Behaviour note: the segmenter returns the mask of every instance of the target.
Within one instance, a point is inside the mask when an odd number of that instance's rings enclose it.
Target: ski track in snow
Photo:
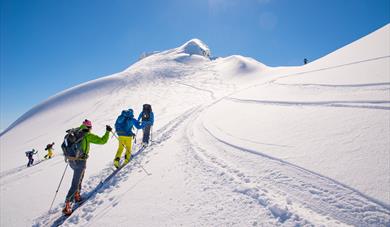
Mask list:
[[[52,165],[50,166],[58,165],[63,163],[63,159],[57,161],[53,163],[54,162],[48,162],[49,160],[53,160],[60,156],[56,156],[48,160],[42,159],[38,161],[35,162],[32,166],[28,167],[25,165],[11,169],[2,173],[1,173],[0,177],[1,185],[4,186],[8,184],[19,180],[23,178],[32,176],[36,174],[37,173],[44,171],[44,169],[42,168],[35,168],[38,166],[42,167],[44,165]]]
[[[207,134],[206,137],[211,137],[213,141],[202,143],[213,147],[204,148],[198,143],[201,141],[193,131],[194,129],[188,128],[186,139],[191,151],[197,152],[197,157],[203,160],[204,164],[214,169],[215,174],[219,175],[224,178],[223,182],[229,181],[235,192],[246,195],[254,200],[261,206],[269,210],[270,217],[274,217],[281,225],[291,218],[289,225],[294,224],[303,225],[311,222],[308,220],[303,220],[302,216],[308,215],[301,210],[309,210],[310,216],[317,215],[324,216],[337,221],[333,223],[338,225],[342,223],[359,226],[390,226],[389,216],[390,212],[389,208],[365,196],[358,192],[335,181],[299,167],[275,158],[235,145],[229,143],[213,135],[208,129],[203,126],[200,133]],[[248,152],[256,155],[256,166],[262,166],[262,170],[256,173],[232,166],[226,158],[230,156],[229,152]],[[250,162],[254,157],[250,155],[250,159],[246,160],[243,155],[242,160],[236,160],[238,156],[234,155],[230,162],[236,162],[241,161]],[[227,146],[230,148],[223,148]]]
[[[262,184],[267,183],[274,187],[272,192],[280,190],[286,195],[286,199],[290,203],[297,201],[301,204],[323,215],[327,215],[347,224],[368,226],[371,225],[386,226],[390,225],[390,208],[384,204],[379,203],[375,200],[368,197],[355,190],[344,185],[332,179],[322,176],[298,166],[263,154],[260,152],[241,147],[230,143],[212,134],[207,128],[203,126],[203,130],[215,140],[230,147],[234,150],[254,154],[265,160],[259,161],[263,167],[267,165],[265,177],[264,175],[254,180]],[[244,174],[238,174],[237,177],[241,178],[242,182],[247,183],[252,181],[249,177]],[[254,192],[252,188],[238,191],[252,197]],[[227,170],[230,172],[238,172],[241,170]],[[217,162],[220,167],[222,164]]]
[[[327,107],[331,107],[354,108],[377,109],[386,110],[390,110],[390,101],[385,100],[369,101],[366,100],[354,101],[341,100],[333,101],[301,102],[297,101],[289,101],[267,100],[261,100],[241,99],[228,97],[224,99],[238,102],[247,103],[253,103],[267,105],[293,106],[308,106]],[[388,106],[380,105],[378,104],[388,104]]]
[[[192,150],[198,153],[199,157],[205,159],[209,159],[206,162],[213,165],[224,172],[223,177],[226,175],[234,176],[229,180],[236,180],[235,184],[241,185],[245,185],[244,188],[239,187],[234,191],[246,195],[255,200],[262,206],[269,210],[273,217],[277,219],[279,223],[283,223],[290,219],[299,224],[307,224],[306,220],[302,223],[300,210],[305,209],[309,209],[310,211],[335,220],[337,221],[333,224],[340,224],[339,222],[350,225],[361,226],[390,226],[390,210],[389,206],[365,195],[332,179],[322,176],[298,166],[292,164],[255,151],[232,144],[213,135],[202,123],[198,123],[202,125],[203,134],[207,134],[206,137],[210,137],[215,141],[207,143],[208,145],[218,143],[230,148],[222,148],[224,154],[221,157],[218,151],[221,150],[221,146],[213,146],[214,149],[206,149],[199,145],[200,139],[196,140],[194,132],[187,134],[186,139]],[[248,152],[257,156],[256,160],[263,166],[263,172],[255,173],[245,174],[243,169],[235,168],[225,163],[224,158],[229,157],[228,152]],[[336,103],[362,103],[375,104],[390,103],[389,101],[338,101],[336,102],[319,102],[315,103],[311,102],[307,103],[303,102],[284,102],[288,104],[297,105],[305,104],[312,105],[333,105],[337,107]],[[280,205],[280,196],[282,196],[286,202]],[[217,101],[206,107],[203,111],[217,103]],[[280,103],[272,101],[265,101],[275,104],[280,104]],[[215,154],[211,154],[210,150],[217,150]],[[222,99],[233,99],[226,96]],[[366,108],[374,108],[370,106]]]

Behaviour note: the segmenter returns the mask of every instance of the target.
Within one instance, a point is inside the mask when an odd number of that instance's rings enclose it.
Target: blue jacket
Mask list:
[[[141,126],[140,122],[133,118],[133,113],[129,111],[122,111],[122,113],[117,119],[115,125],[115,129],[118,136],[133,136],[135,135],[132,131],[133,126],[137,128],[138,129],[144,128],[144,127],[143,123]]]
[[[142,122],[143,126],[144,124],[147,125],[153,125],[154,123],[154,113],[152,112],[150,112],[150,115],[149,120],[145,121]],[[138,118],[138,122],[139,121],[142,119],[143,111],[139,114]]]

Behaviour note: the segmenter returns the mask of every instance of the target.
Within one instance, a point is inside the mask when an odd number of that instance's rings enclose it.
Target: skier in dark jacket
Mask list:
[[[34,159],[33,160],[33,155],[38,153],[39,152],[34,149],[33,149],[30,151],[25,152],[25,153],[28,158],[28,162],[27,167],[31,167],[29,166],[33,165]]]
[[[69,157],[65,157],[68,162],[70,167],[72,168],[74,172],[71,186],[66,197],[65,206],[62,212],[66,215],[70,215],[72,213],[71,202],[75,201],[77,202],[81,202],[81,198],[80,194],[82,182],[84,175],[86,167],[86,163],[88,156],[90,148],[90,143],[97,144],[104,144],[108,141],[109,137],[109,133],[113,129],[108,125],[106,126],[106,130],[105,134],[101,137],[91,133],[92,125],[91,121],[86,119],[83,123],[79,128],[85,133],[81,142],[81,149],[83,152],[82,157],[78,158]]]
[[[154,122],[154,114],[152,110],[152,108],[150,104],[145,104],[144,103],[142,112],[140,113],[138,117],[138,121],[142,120],[142,125],[146,126],[143,129],[143,136],[142,143],[143,141],[143,146],[147,146],[148,145],[151,131],[151,127],[153,126]]]

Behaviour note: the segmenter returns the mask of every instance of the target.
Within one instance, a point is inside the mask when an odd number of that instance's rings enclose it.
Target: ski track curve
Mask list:
[[[331,107],[354,108],[376,109],[385,110],[390,110],[390,106],[377,105],[380,104],[390,104],[390,101],[386,100],[365,100],[351,101],[347,100],[327,101],[315,101],[309,102],[291,101],[269,100],[242,99],[229,97],[225,97],[225,99],[236,102],[247,103],[252,103],[266,105],[292,106],[310,106],[327,107]]]
[[[208,163],[223,172],[223,175],[230,175],[237,183],[237,187],[236,192],[244,194],[252,198],[261,205],[270,210],[270,213],[277,218],[280,223],[284,223],[287,219],[294,218],[301,216],[299,211],[300,207],[304,207],[322,215],[328,216],[336,220],[349,225],[362,226],[390,226],[390,208],[386,205],[368,197],[357,191],[331,179],[278,159],[262,154],[261,152],[255,151],[232,144],[212,134],[201,122],[201,130],[197,133],[202,133],[203,136],[211,138],[207,145],[213,144],[212,149],[203,148],[199,143],[200,139],[194,131],[194,128],[187,130],[192,130],[186,138],[195,152]],[[231,152],[235,153],[240,152],[250,153],[251,159],[254,158],[262,167],[261,173],[249,173],[250,171],[231,166],[225,161],[226,157],[232,157]],[[275,194],[283,197],[286,203],[280,204],[280,199],[275,199]],[[250,161],[242,157],[241,161],[246,162]],[[224,154],[218,154],[222,149]],[[212,150],[216,150],[213,155]],[[243,187],[238,185],[248,185]],[[195,122],[192,127],[196,126]],[[238,157],[234,155],[235,159]]]

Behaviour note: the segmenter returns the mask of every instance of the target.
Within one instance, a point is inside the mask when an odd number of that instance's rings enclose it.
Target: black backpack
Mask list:
[[[65,135],[64,140],[61,146],[64,156],[68,157],[79,158],[85,158],[84,152],[83,151],[81,147],[81,143],[86,133],[83,129],[77,128],[73,128],[75,129],[70,129],[66,131],[67,134]]]
[[[151,111],[152,113],[152,108],[150,104],[144,104],[143,107],[142,114],[143,112],[142,117],[142,121],[146,121],[149,120],[150,116]]]

